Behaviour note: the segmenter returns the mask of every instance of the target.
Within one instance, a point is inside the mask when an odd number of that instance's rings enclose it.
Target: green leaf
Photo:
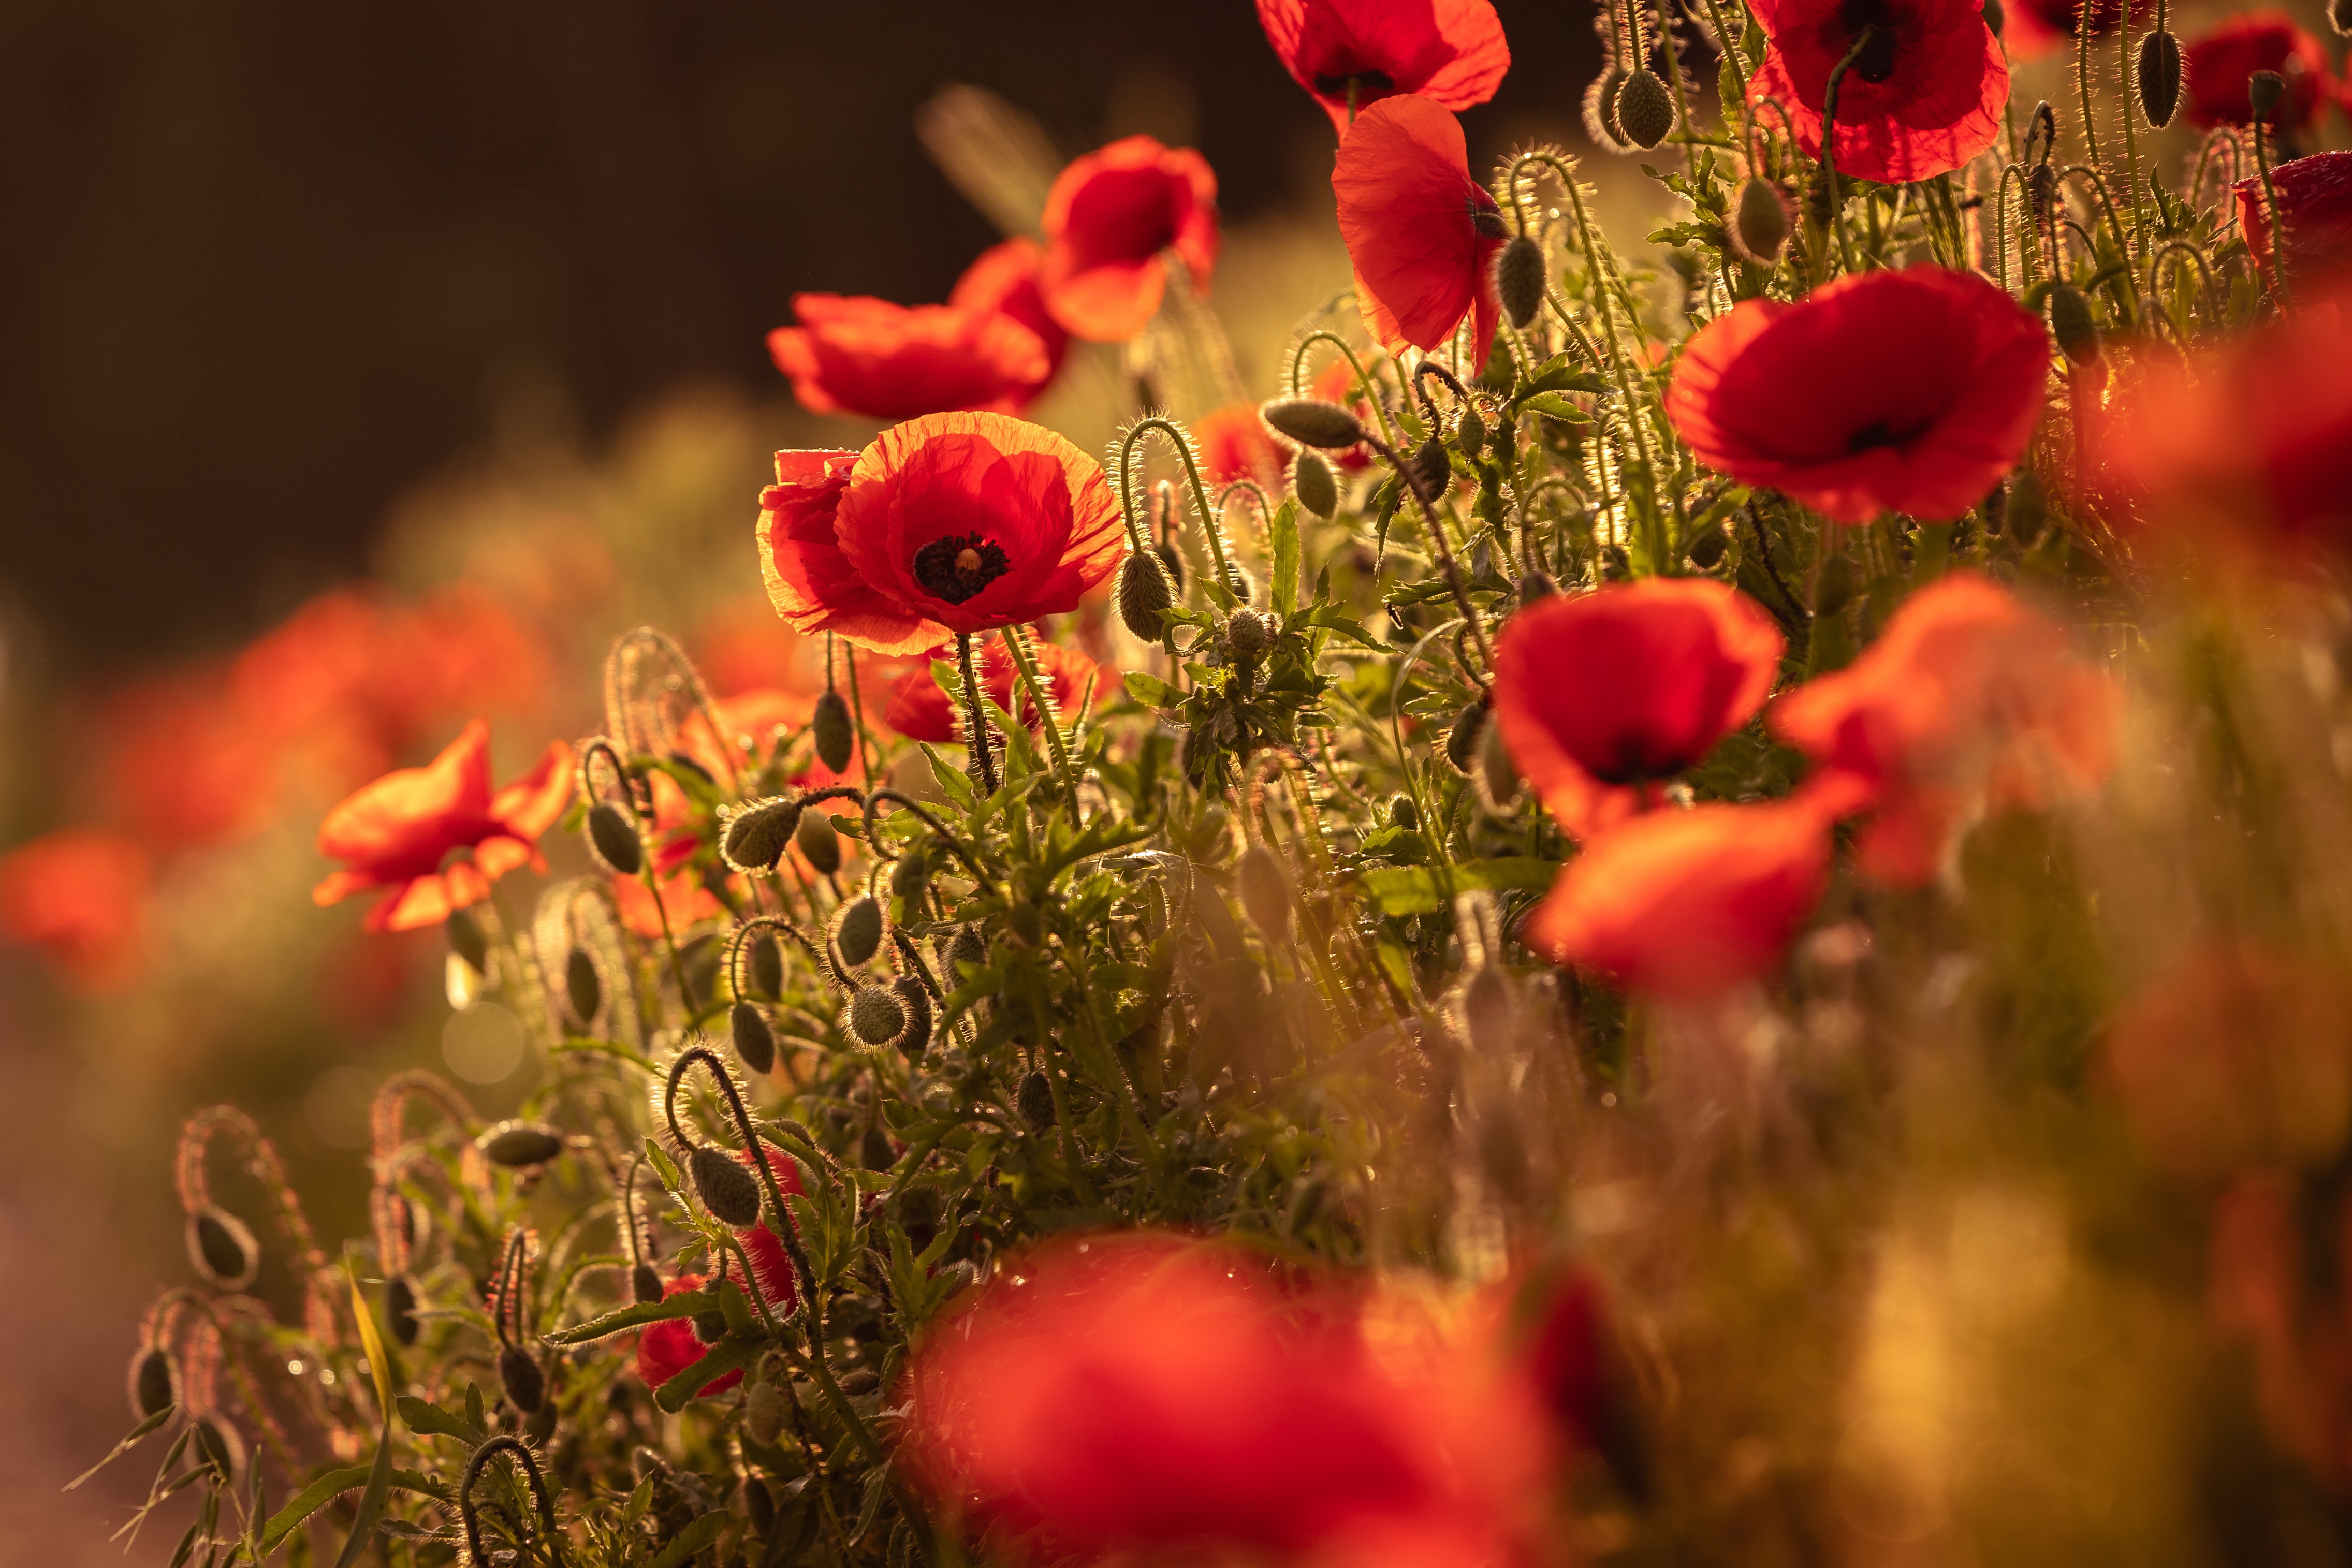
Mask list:
[[[336,1561],[335,1568],[352,1568],[367,1550],[386,1501],[392,1479],[394,1427],[389,1408],[381,1432],[374,1459],[367,1473],[366,1484],[356,1510],[352,1531]]]
[[[1550,886],[1560,868],[1559,862],[1530,857],[1510,857],[1464,862],[1449,867],[1403,866],[1374,869],[1360,873],[1366,891],[1385,915],[1433,914],[1446,906],[1458,893],[1477,890],[1543,889]]]
[[[1528,397],[1519,404],[1519,412],[1545,415],[1565,423],[1582,424],[1591,423],[1590,414],[1571,402],[1565,393],[1545,391]]]
[[[732,1517],[722,1510],[698,1517],[668,1542],[660,1552],[652,1559],[646,1568],[678,1568],[698,1552],[716,1540]]]
[[[657,1406],[672,1415],[684,1408],[704,1386],[729,1373],[750,1366],[764,1347],[761,1344],[730,1336],[709,1350],[694,1364],[664,1383],[655,1393]]]
[[[319,1510],[337,1498],[367,1484],[374,1472],[372,1466],[350,1466],[323,1472],[275,1515],[270,1516],[259,1533],[260,1553],[264,1558],[275,1552],[293,1531]],[[402,1490],[446,1500],[446,1489],[418,1471],[397,1468],[391,1472],[391,1485]]]
[[[1298,583],[1301,551],[1297,501],[1287,499],[1276,510],[1270,525],[1274,609],[1286,621],[1297,612],[1298,601]]]
[[[645,1324],[690,1316],[703,1303],[699,1292],[680,1292],[655,1302],[634,1303],[567,1329],[555,1330],[544,1336],[551,1344],[569,1345],[589,1343]],[[403,1401],[403,1412],[405,1416],[407,1401]]]
[[[486,1439],[488,1435],[485,1430],[417,1396],[403,1395],[396,1399],[396,1408],[411,1431],[419,1435],[451,1437],[476,1447]]]
[[[1167,708],[1180,706],[1184,695],[1167,682],[1141,671],[1129,671],[1121,673],[1121,678],[1129,694],[1139,702],[1154,708]]]

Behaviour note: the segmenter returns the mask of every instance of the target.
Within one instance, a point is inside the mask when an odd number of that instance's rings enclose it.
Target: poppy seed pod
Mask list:
[[[1583,117],[1588,135],[1596,144],[1618,151],[1628,149],[1630,143],[1616,118],[1617,97],[1627,76],[1622,68],[1613,66],[1589,84],[1583,101]]]
[[[649,1263],[639,1262],[633,1267],[631,1274],[633,1300],[639,1304],[648,1304],[661,1301],[664,1296],[664,1286],[658,1271]]]
[[[901,976],[891,981],[891,988],[903,1007],[907,1016],[907,1027],[898,1043],[899,1051],[910,1060],[919,1060],[927,1051],[934,1029],[934,1015],[929,994],[920,980],[912,976]]]
[[[772,1070],[775,1060],[775,1047],[772,1030],[760,1009],[750,1001],[738,1001],[733,1006],[730,1016],[730,1033],[736,1054],[753,1073],[764,1075]]]
[[[617,806],[601,800],[590,809],[587,821],[588,835],[595,855],[615,873],[625,876],[636,874],[644,868],[643,847],[636,829]]]
[[[2257,124],[2270,121],[2285,90],[2285,79],[2283,74],[2275,70],[2258,70],[2250,74],[2248,80],[2248,98],[2252,119]]]
[[[1389,805],[1389,821],[1395,827],[1409,831],[1416,830],[1419,826],[1419,810],[1411,795],[1401,793],[1392,798]]]
[[[250,1229],[238,1218],[215,1207],[207,1207],[189,1216],[187,1236],[190,1259],[199,1274],[217,1289],[240,1290],[253,1281],[258,1264],[258,1246]]]
[[[770,933],[762,930],[750,944],[750,978],[753,994],[774,998],[781,994],[783,983],[782,952],[779,944]]]
[[[696,1145],[688,1152],[688,1166],[698,1195],[709,1212],[725,1225],[740,1228],[757,1223],[761,1211],[761,1192],[757,1180],[747,1167],[712,1145]]]
[[[831,874],[838,870],[842,862],[842,853],[837,831],[830,816],[824,811],[803,812],[794,829],[793,841],[813,870],[821,874]]]
[[[1330,450],[1343,450],[1363,442],[1366,433],[1358,419],[1343,406],[1316,399],[1276,399],[1260,405],[1261,419],[1277,434],[1303,446]]]
[[[887,934],[887,917],[880,901],[868,894],[845,904],[835,913],[828,936],[829,950],[836,968],[845,972],[864,967],[881,946]]]
[[[1173,604],[1175,589],[1166,568],[1156,552],[1131,553],[1120,567],[1115,595],[1120,619],[1129,632],[1140,641],[1152,643],[1160,638],[1163,613]]]
[[[2179,106],[2183,78],[2183,54],[2179,38],[2169,31],[2161,29],[2149,32],[2141,41],[2136,63],[2137,96],[2147,123],[2152,129],[2160,129],[2169,124]]]
[[[1506,317],[1515,329],[1526,329],[1540,310],[1546,293],[1548,264],[1541,243],[1523,233],[1511,240],[1500,252],[1496,263],[1496,290]]]
[[[511,1120],[492,1126],[477,1139],[477,1148],[490,1163],[511,1170],[546,1165],[562,1154],[566,1144],[563,1135],[556,1129],[542,1123]]]
[[[1271,646],[1278,632],[1278,627],[1271,616],[1261,611],[1245,608],[1235,611],[1229,620],[1225,631],[1227,645],[1236,659],[1254,660]]]
[[[601,1007],[601,981],[592,956],[583,948],[574,947],[567,956],[565,973],[566,998],[576,1021],[584,1027],[593,1022]]]
[[[732,869],[743,872],[771,871],[780,860],[804,813],[802,804],[796,798],[772,797],[751,803],[727,820],[720,836],[721,855]]]
[[[175,1369],[169,1353],[157,1345],[142,1350],[132,1360],[129,1381],[129,1390],[134,1416],[143,1420],[174,1406],[178,1401]]]
[[[478,973],[487,973],[488,960],[487,941],[478,923],[469,911],[459,909],[451,912],[445,924],[445,935],[451,951],[462,959]]]
[[[764,1447],[773,1447],[781,1437],[786,1418],[782,1397],[773,1382],[763,1381],[753,1385],[746,1391],[743,1405],[743,1431],[753,1442]],[[762,1487],[761,1496],[767,1496]]]
[[[908,1031],[908,1009],[893,988],[877,984],[862,987],[854,994],[845,1011],[849,1031],[858,1044],[877,1051],[897,1046]]]
[[[1467,772],[1487,716],[1486,704],[1481,701],[1472,701],[1457,713],[1449,728],[1444,744],[1444,756],[1457,771]]]
[[[1252,845],[1241,857],[1235,871],[1236,886],[1245,913],[1269,943],[1287,943],[1291,933],[1291,889],[1286,871],[1276,852],[1262,843]]]
[[[1774,183],[1752,176],[1742,182],[1737,195],[1729,234],[1734,252],[1744,261],[1769,267],[1778,264],[1792,227],[1789,200]]]
[[[1328,465],[1314,451],[1301,450],[1295,462],[1293,471],[1293,491],[1302,507],[1316,517],[1328,518],[1336,513],[1339,504],[1337,485]]]
[[[508,1401],[520,1412],[527,1416],[536,1414],[545,1402],[546,1382],[543,1372],[530,1353],[520,1346],[509,1346],[501,1351],[499,1361],[499,1370],[501,1387]]]
[[[1482,802],[1496,815],[1507,814],[1518,800],[1523,779],[1509,751],[1500,725],[1485,726],[1477,750],[1476,782]]]
[[[416,1314],[418,1301],[415,1283],[403,1274],[391,1280],[386,1288],[385,1312],[394,1341],[404,1347],[413,1346],[420,1333],[421,1323]]]
[[[1053,1127],[1057,1118],[1050,1083],[1043,1071],[1033,1071],[1020,1082],[1015,1093],[1015,1109],[1034,1132],[1042,1133]]]
[[[1673,98],[1664,82],[1644,66],[1629,74],[1619,89],[1615,105],[1615,120],[1629,142],[1641,149],[1655,148],[1673,131],[1675,119]]]
[[[2052,287],[2048,298],[2050,325],[2058,347],[2070,362],[2082,366],[2100,358],[2100,336],[2085,295],[2070,284],[2060,282]]]

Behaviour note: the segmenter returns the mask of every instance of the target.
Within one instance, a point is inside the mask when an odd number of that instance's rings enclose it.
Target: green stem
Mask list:
[[[1217,570],[1212,598],[1230,601],[1233,577],[1215,513],[1212,507],[1190,438],[1171,419],[1153,414],[1138,421],[1129,428],[1122,440],[1119,459],[1122,508],[1131,519],[1135,513],[1133,491],[1135,450],[1144,436],[1155,431],[1164,434],[1175,448],[1184,467],[1190,487]]]
[[[1820,153],[1828,200],[1828,222],[1836,236],[1842,269],[1849,274],[1854,271],[1849,238],[1843,219],[1842,204],[1834,157],[1834,135],[1837,104],[1844,77],[1865,47],[1875,38],[1876,25],[1865,23],[1847,52],[1830,73],[1825,91]]]
[[[1067,747],[1050,695],[1027,643],[1026,630],[1009,624],[1001,631],[1003,643],[1045,731],[1066,791],[1069,796],[1074,810],[1077,809],[1077,783]]]
[[[2092,29],[2095,7],[2093,0],[2077,0],[2077,16],[2075,57],[2077,87],[2088,162],[2095,165],[2102,162],[2096,140],[2092,93],[2090,63]],[[2122,0],[2127,10],[2129,0]]]
[[[981,695],[982,690],[972,655],[972,638],[969,632],[957,633],[958,662],[966,714],[968,748],[986,796],[994,796],[999,787],[993,757],[992,741]]]
[[[2251,127],[2265,214],[2270,232],[2270,257],[2271,292],[2284,315],[2294,312],[2285,271],[2285,236],[2273,175],[2272,162],[2266,151],[2263,124],[2258,120]]]

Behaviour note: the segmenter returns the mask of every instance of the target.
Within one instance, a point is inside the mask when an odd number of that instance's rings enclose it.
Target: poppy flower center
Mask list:
[[[1355,89],[1360,103],[1368,101],[1375,95],[1384,95],[1392,91],[1395,86],[1394,78],[1384,70],[1349,68],[1344,69],[1316,73],[1311,78],[1317,92],[1327,97],[1342,98],[1347,96],[1351,86]]]
[[[1842,0],[1837,23],[1845,36],[1847,50],[1866,26],[1874,29],[1850,69],[1872,84],[1885,83],[1893,76],[1896,63],[1897,41],[1887,0]]]
[[[973,598],[1010,570],[1009,559],[1003,548],[976,534],[945,536],[922,547],[914,556],[911,570],[919,585],[930,595],[951,604],[961,604]]]
[[[1903,447],[1921,434],[1925,426],[1896,429],[1885,420],[1874,420],[1858,428],[1848,438],[1848,453],[1856,455],[1874,449]]]

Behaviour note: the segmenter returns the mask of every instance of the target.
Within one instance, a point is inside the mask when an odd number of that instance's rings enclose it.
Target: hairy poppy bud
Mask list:
[[[824,766],[837,775],[845,771],[854,754],[856,738],[853,718],[847,702],[835,690],[829,689],[818,698],[811,722],[815,754]]]
[[[1616,121],[1629,142],[1642,149],[1654,148],[1673,131],[1675,119],[1673,98],[1664,82],[1644,66],[1629,73],[1618,92],[1615,109]]]
[[[651,1264],[640,1262],[633,1267],[631,1274],[633,1300],[639,1304],[648,1304],[664,1300],[664,1284],[657,1270]]]
[[[743,872],[766,872],[775,867],[805,812],[796,798],[772,797],[751,803],[725,821],[720,838],[721,855],[732,869]]]
[[[2167,29],[2153,30],[2142,39],[2136,62],[2137,88],[2141,107],[2150,128],[2160,129],[2169,124],[2179,105],[2183,77],[2183,55],[2179,38]]]
[[[198,1273],[215,1288],[239,1291],[253,1281],[258,1264],[258,1247],[251,1231],[241,1220],[215,1207],[207,1207],[189,1216],[187,1236],[190,1258]]]
[[[1465,706],[1452,721],[1444,744],[1444,756],[1457,771],[1467,772],[1481,732],[1486,721],[1486,707],[1483,702],[1474,701]]]
[[[1115,592],[1119,617],[1130,633],[1141,641],[1151,643],[1161,638],[1161,616],[1173,603],[1175,591],[1166,569],[1156,552],[1131,553],[1121,564]]]
[[[1227,645],[1237,659],[1244,660],[1255,659],[1271,646],[1279,629],[1271,616],[1261,611],[1244,608],[1235,611],[1229,620],[1225,631]]]
[[[688,1151],[688,1166],[698,1195],[709,1212],[722,1223],[740,1229],[758,1222],[761,1210],[761,1193],[757,1180],[746,1166],[713,1145],[696,1145]]]
[[[764,1075],[772,1070],[775,1060],[775,1044],[772,1031],[761,1009],[749,1001],[737,1001],[730,1012],[730,1033],[736,1054],[753,1073]]]
[[[1015,1109],[1033,1131],[1042,1133],[1055,1125],[1056,1114],[1050,1084],[1043,1071],[1032,1071],[1020,1082],[1015,1093]]]
[[[445,935],[451,951],[462,959],[478,974],[487,973],[488,963],[488,944],[478,922],[468,910],[453,910],[445,923]]]
[[[1514,328],[1525,329],[1541,309],[1546,291],[1548,264],[1541,243],[1523,233],[1511,240],[1500,252],[1496,266],[1496,280],[1499,299],[1506,316]]]
[[[1517,583],[1517,590],[1521,605],[1525,607],[1557,594],[1559,591],[1557,581],[1548,573],[1540,570],[1532,570],[1523,575]]]
[[[2249,103],[2253,120],[2258,123],[2270,120],[2285,89],[2285,78],[2276,70],[2256,70],[2248,77]]]
[[[1409,831],[1416,830],[1419,826],[1419,812],[1412,796],[1401,793],[1392,798],[1389,805],[1389,821],[1397,828]]]
[[[1710,570],[1721,560],[1726,552],[1727,542],[1724,530],[1719,526],[1704,528],[1693,538],[1686,551],[1686,558],[1701,570]]]
[[[547,1164],[560,1155],[566,1144],[562,1134],[556,1129],[542,1123],[509,1119],[488,1129],[477,1139],[477,1148],[492,1164],[508,1168],[527,1168]]]
[[[802,813],[794,831],[793,841],[814,870],[820,874],[829,874],[838,870],[842,862],[842,855],[837,831],[830,815],[818,810]]]
[[[502,1389],[508,1401],[520,1412],[527,1416],[537,1413],[545,1402],[546,1384],[544,1374],[534,1358],[524,1348],[510,1345],[501,1351],[499,1361],[499,1372]]]
[[[1858,571],[1851,558],[1837,553],[1822,560],[1814,583],[1812,611],[1816,616],[1835,615],[1852,601],[1858,584]]]
[[[573,947],[567,956],[565,973],[566,998],[576,1021],[584,1027],[591,1024],[601,1008],[601,981],[593,956],[584,948]]]
[[[1303,508],[1316,517],[1328,518],[1336,513],[1339,504],[1337,486],[1329,466],[1319,455],[1310,450],[1302,450],[1295,461],[1293,471],[1293,491]]]
[[[910,1060],[919,1060],[928,1049],[934,1028],[934,1015],[929,994],[920,980],[912,976],[901,976],[891,981],[891,988],[906,1012],[908,1025],[898,1043],[899,1051]]]
[[[780,945],[770,932],[763,930],[750,942],[749,966],[751,984],[755,995],[772,998],[781,995],[783,983],[782,954]]]
[[[590,809],[587,821],[588,835],[595,855],[614,872],[625,876],[638,874],[644,864],[642,842],[635,825],[613,803],[601,800]]]
[[[845,971],[859,968],[868,962],[885,940],[887,920],[880,901],[868,894],[843,904],[835,915],[828,936],[828,947],[836,968]]]
[[[945,964],[950,984],[961,984],[965,977],[961,971],[967,967],[976,969],[985,967],[989,957],[985,943],[971,925],[959,926],[945,950]]]
[[[1171,542],[1163,541],[1154,547],[1153,553],[1160,561],[1173,593],[1181,593],[1186,580],[1181,554]]]
[[[2047,298],[2052,332],[2062,352],[2074,364],[2087,364],[2100,357],[2100,336],[2086,297],[2072,285],[2061,281],[2052,287]]]
[[[1618,95],[1627,75],[1622,67],[1613,66],[1589,84],[1583,101],[1583,116],[1588,134],[1596,144],[1620,151],[1627,149],[1630,143],[1616,118]]]
[[[1772,183],[1752,176],[1742,182],[1737,195],[1729,235],[1735,253],[1744,261],[1768,267],[1778,264],[1791,229],[1791,214],[1787,196]]]
[[[782,1397],[773,1383],[764,1380],[751,1385],[746,1392],[743,1404],[743,1431],[754,1442],[764,1447],[773,1447],[781,1437],[786,1418]],[[763,1486],[760,1490],[762,1500],[768,1496]],[[769,1505],[772,1514],[772,1500]]]
[[[1486,427],[1484,418],[1474,404],[1464,408],[1457,421],[1456,442],[1465,457],[1475,460],[1484,451],[1486,435]]]
[[[729,1327],[725,1312],[715,1307],[693,1314],[689,1320],[693,1333],[698,1341],[707,1345],[715,1345],[726,1336]]]
[[[242,1469],[246,1458],[246,1448],[242,1438],[235,1427],[217,1416],[208,1415],[194,1422],[192,1445],[202,1462],[212,1469],[226,1482],[233,1483]]]
[[[1314,399],[1276,399],[1260,405],[1261,419],[1276,433],[1303,446],[1330,450],[1344,449],[1360,444],[1365,437],[1364,429],[1354,414],[1341,405]]]
[[[405,1274],[392,1278],[386,1288],[385,1303],[386,1317],[395,1342],[404,1347],[414,1346],[422,1324],[416,1314],[418,1301],[415,1283]]]
[[[143,1349],[132,1360],[128,1387],[134,1416],[143,1420],[174,1406],[178,1401],[175,1369],[169,1353],[157,1345]]]
[[[928,852],[919,844],[908,850],[893,863],[889,882],[890,892],[901,904],[902,908],[912,909],[919,905],[929,887],[930,869]]]
[[[1276,852],[1262,843],[1250,846],[1241,857],[1234,871],[1237,888],[1244,911],[1268,942],[1288,942],[1291,930],[1291,888],[1286,872]]]
[[[1500,725],[1489,724],[1482,731],[1477,758],[1476,782],[1482,802],[1496,815],[1507,813],[1519,798],[1522,779],[1505,741]]]
[[[1433,433],[1406,461],[1424,491],[1433,498],[1442,497],[1450,486],[1454,476],[1443,440]]]
[[[861,987],[853,996],[845,1011],[849,1032],[859,1044],[877,1051],[898,1045],[908,1032],[909,1021],[907,1009],[896,990],[888,986],[877,984]]]

